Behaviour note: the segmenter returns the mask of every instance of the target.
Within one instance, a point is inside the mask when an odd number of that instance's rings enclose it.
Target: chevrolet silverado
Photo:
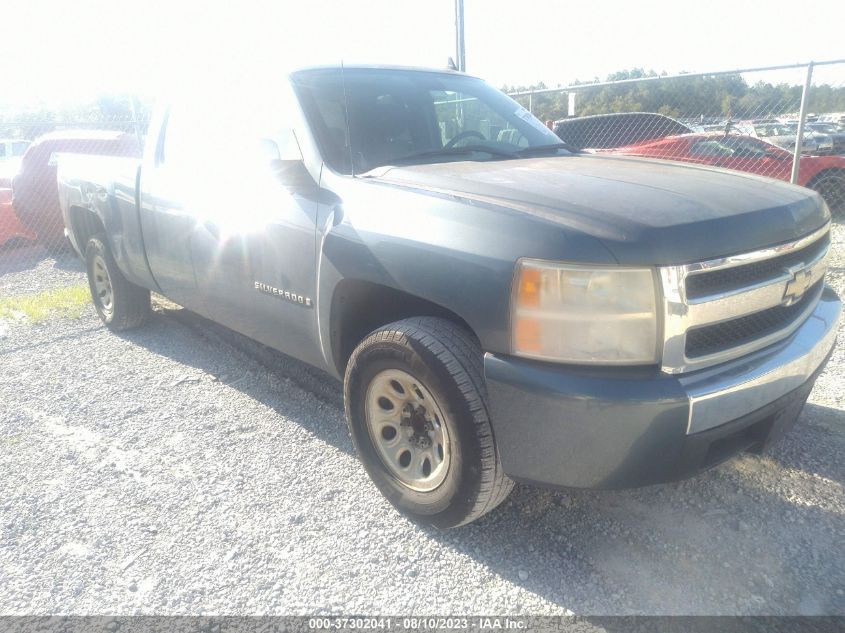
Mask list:
[[[792,426],[833,347],[841,302],[824,281],[831,213],[813,191],[753,175],[635,157],[584,154],[570,148],[520,105],[478,78],[455,72],[386,67],[304,68],[242,89],[189,90],[160,107],[147,132],[143,159],[59,156],[59,198],[69,239],[86,263],[94,306],[105,325],[117,331],[142,325],[150,314],[150,291],[342,379],[348,425],[358,454],[376,487],[399,509],[417,521],[444,528],[466,524],[498,506],[517,481],[557,487],[617,488],[647,485],[691,476],[744,451],[762,451]]]

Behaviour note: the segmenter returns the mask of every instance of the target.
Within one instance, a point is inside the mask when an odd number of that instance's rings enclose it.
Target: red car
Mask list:
[[[13,159],[0,160],[0,248],[8,245],[14,240],[32,240],[36,237],[24,227],[15,213],[12,204],[12,196],[11,181],[19,166],[19,160]]]
[[[64,225],[59,205],[55,161],[51,159],[55,153],[74,153],[140,157],[141,151],[140,143],[134,135],[116,131],[80,130],[50,132],[40,137],[30,145],[21,160],[20,169],[12,181],[14,210],[23,224],[37,236],[37,241],[51,251],[61,251],[65,246]]]
[[[787,181],[791,178],[792,156],[790,152],[764,141],[744,135],[714,132],[675,135],[602,151],[611,153],[681,161],[738,170]],[[845,214],[845,156],[801,156],[797,183],[819,192],[827,202],[833,215],[842,218]]]
[[[14,240],[32,240],[35,236],[24,227],[20,222],[12,207],[12,190],[9,188],[4,188],[0,187],[0,247],[5,246]]]

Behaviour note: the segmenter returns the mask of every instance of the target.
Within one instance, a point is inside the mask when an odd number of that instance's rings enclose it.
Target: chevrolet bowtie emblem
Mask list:
[[[801,299],[812,283],[812,268],[805,268],[803,263],[789,268],[784,271],[791,275],[791,279],[789,279],[786,285],[782,301],[782,305],[787,306],[792,305]]]

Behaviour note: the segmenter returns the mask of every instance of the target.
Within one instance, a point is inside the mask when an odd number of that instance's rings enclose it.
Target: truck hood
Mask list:
[[[579,155],[497,161],[466,161],[384,168],[368,173],[368,177],[381,183],[459,199],[468,203],[523,214],[537,221],[547,222],[598,238],[622,265],[660,265],[688,263],[757,249],[792,240],[819,228],[830,219],[818,196],[814,192],[769,179],[737,172],[664,161],[617,156]]]

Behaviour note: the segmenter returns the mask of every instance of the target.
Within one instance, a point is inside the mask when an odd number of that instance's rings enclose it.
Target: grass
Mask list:
[[[87,283],[45,291],[35,294],[4,298],[0,298],[0,318],[8,317],[17,318],[23,313],[32,323],[39,323],[51,318],[79,318],[85,307],[91,300],[90,293]]]

